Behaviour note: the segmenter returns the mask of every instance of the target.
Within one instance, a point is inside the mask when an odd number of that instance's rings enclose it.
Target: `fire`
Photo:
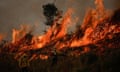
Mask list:
[[[16,57],[18,57],[24,53],[29,53],[31,57],[30,60],[38,58],[44,59],[48,59],[53,49],[55,49],[58,51],[60,51],[78,47],[82,47],[85,49],[80,53],[85,53],[90,51],[91,49],[88,47],[83,47],[92,44],[96,44],[100,42],[98,41],[103,41],[106,39],[113,39],[115,35],[120,33],[120,21],[118,21],[114,20],[114,12],[113,15],[110,15],[107,10],[106,11],[103,4],[103,0],[95,0],[96,9],[89,9],[85,16],[85,17],[82,24],[77,27],[77,30],[69,35],[67,32],[67,30],[70,24],[74,22],[72,22],[71,14],[73,13],[72,9],[70,9],[63,15],[62,20],[58,20],[57,17],[50,28],[49,26],[49,28],[44,35],[38,36],[33,35],[31,32],[28,32],[26,27],[22,26],[20,30],[14,29],[13,28],[12,40],[8,45],[4,46],[4,48],[8,48],[8,52],[11,52],[16,54]],[[1,41],[2,37],[0,34],[0,39]],[[78,55],[80,55],[79,52]],[[110,46],[112,45],[107,45]],[[120,14],[120,11],[119,12]]]
[[[20,30],[14,29],[12,31],[12,43],[14,43],[23,37],[26,33],[26,27],[25,26],[21,26],[21,29]]]
[[[2,34],[0,34],[0,42],[4,37],[4,35]]]

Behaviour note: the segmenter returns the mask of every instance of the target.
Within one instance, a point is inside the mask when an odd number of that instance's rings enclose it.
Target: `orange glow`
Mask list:
[[[4,35],[2,34],[0,34],[0,42],[4,37]]]
[[[46,55],[40,55],[40,59],[44,60],[48,59],[48,56]]]

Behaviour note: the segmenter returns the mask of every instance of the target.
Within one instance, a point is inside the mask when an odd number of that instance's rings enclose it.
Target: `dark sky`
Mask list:
[[[7,34],[7,37],[10,37],[12,30],[12,28],[20,28],[18,27],[22,24],[26,24],[31,25],[38,24],[37,28],[35,29],[35,33],[41,34],[46,28],[46,26],[44,24],[45,20],[43,15],[42,14],[42,5],[47,3],[51,3],[54,1],[52,0],[0,0],[0,33],[4,33]],[[55,4],[56,4],[56,5],[59,9],[64,11],[64,12],[69,8],[73,8],[74,10],[74,15],[79,17],[79,21],[81,22],[83,17],[84,17],[85,10],[91,6],[91,7],[94,6],[94,2],[93,1],[95,0],[57,0]],[[109,9],[115,9],[116,7],[120,7],[119,5],[120,1],[118,0],[103,0],[105,1],[104,4],[105,2],[105,7]]]

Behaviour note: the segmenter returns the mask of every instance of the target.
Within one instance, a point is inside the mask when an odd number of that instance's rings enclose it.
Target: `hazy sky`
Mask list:
[[[52,0],[0,0],[0,33],[4,33],[8,34],[8,37],[10,37],[12,30],[12,28],[20,28],[18,27],[22,24],[26,24],[31,25],[38,24],[37,28],[35,29],[35,33],[39,33],[39,34],[43,32],[46,28],[46,26],[44,24],[45,20],[43,15],[42,12],[43,12],[42,9],[42,5],[44,4],[51,3],[54,1]],[[93,1],[95,0],[56,0],[56,5],[59,9],[64,11],[64,12],[69,8],[73,8],[75,13],[74,14],[74,15],[79,17],[79,21],[81,22],[83,17],[84,17],[85,10],[89,7],[92,6],[94,6],[94,2]],[[103,0],[105,1],[104,4],[105,2],[105,7],[109,9],[114,9],[117,7],[115,6],[120,7],[119,5],[120,1],[118,0]]]

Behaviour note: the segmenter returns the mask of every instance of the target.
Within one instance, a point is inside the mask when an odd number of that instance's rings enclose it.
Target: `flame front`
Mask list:
[[[68,28],[70,24],[73,23],[72,20],[71,16],[73,12],[72,9],[70,9],[66,12],[61,21],[60,20],[58,25],[58,21],[55,20],[53,23],[53,26],[50,27],[44,35],[39,36],[35,36],[28,32],[27,31],[25,27],[21,27],[21,30],[13,29],[13,36],[12,34],[13,39],[12,42],[8,43],[4,48],[8,48],[8,52],[16,53],[15,54],[16,58],[23,54],[24,53],[29,53],[31,57],[30,59],[40,58],[43,59],[49,59],[47,58],[51,55],[48,55],[53,51],[51,50],[56,49],[58,52],[64,50],[73,48],[86,46],[90,44],[96,44],[103,40],[108,39],[112,39],[114,36],[115,35],[120,33],[120,21],[116,23],[117,22],[111,21],[113,20],[112,18],[113,16],[109,14],[107,10],[104,9],[103,1],[101,0],[95,0],[96,9],[89,9],[85,16],[85,17],[82,24],[77,27],[76,31],[72,33],[69,35],[67,32],[67,26]],[[80,53],[84,53],[90,51],[90,49],[89,47],[85,47],[83,52]],[[0,35],[0,39],[1,41],[1,37]],[[114,13],[113,14],[114,16]]]

